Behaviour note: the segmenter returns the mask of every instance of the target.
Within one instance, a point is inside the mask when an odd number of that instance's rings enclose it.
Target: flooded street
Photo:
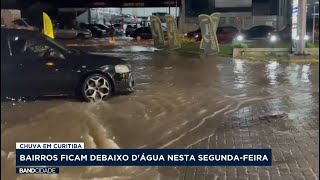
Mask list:
[[[136,77],[136,91],[128,95],[116,95],[107,102],[93,103],[86,103],[70,98],[53,98],[39,99],[32,101],[9,101],[1,103],[1,165],[2,170],[1,179],[126,179],[149,180],[194,179],[248,179],[262,178],[277,179],[303,177],[307,179],[319,179],[319,153],[317,148],[319,141],[319,63],[255,62],[215,57],[208,57],[192,54],[156,51],[152,48],[146,47],[132,46],[120,49],[110,55],[121,57],[131,63]],[[273,148],[274,165],[270,167],[176,167],[172,168],[162,167],[61,167],[59,175],[19,175],[15,175],[15,142],[75,142],[84,142],[87,148],[269,148]]]

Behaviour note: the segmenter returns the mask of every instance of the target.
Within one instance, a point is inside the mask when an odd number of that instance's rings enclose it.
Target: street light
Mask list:
[[[312,37],[312,42],[314,45],[315,37],[315,24],[316,20],[315,22],[316,10],[316,4],[320,5],[319,4],[319,1],[317,1],[314,3],[313,14],[313,22]],[[318,14],[319,16],[319,13]]]

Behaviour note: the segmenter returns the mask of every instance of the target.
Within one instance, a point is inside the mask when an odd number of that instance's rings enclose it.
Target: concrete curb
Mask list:
[[[293,60],[288,60],[283,62],[287,62],[302,63],[307,63],[305,62],[309,63],[307,62],[312,63],[319,63],[319,59],[312,59],[308,60],[302,59],[297,59]]]
[[[276,55],[285,56],[292,53],[294,51],[290,48],[233,48],[233,53],[232,57],[237,58],[243,57],[244,56],[248,56],[252,55],[253,56],[260,55],[265,56],[272,55]],[[319,56],[319,48],[306,48],[306,51],[312,55],[315,56]]]
[[[319,63],[319,60],[317,59],[308,59],[310,60],[303,59],[287,60],[256,60],[248,59],[238,58],[234,58],[234,60],[250,61],[253,62],[266,62],[275,61],[280,62],[295,63]]]

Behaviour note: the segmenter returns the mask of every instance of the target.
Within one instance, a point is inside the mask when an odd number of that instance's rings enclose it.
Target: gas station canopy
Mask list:
[[[180,7],[180,1],[172,0],[90,0],[92,1],[88,3],[89,5],[95,7],[95,6],[102,7],[100,6],[111,7],[165,7],[172,6],[170,7],[176,6],[176,2]]]
[[[85,8],[98,7],[124,7],[122,8],[129,7],[167,7],[172,6],[170,7],[178,6],[178,8],[181,4],[181,0],[65,0],[63,1],[51,0],[33,1],[17,0],[1,0],[1,3],[2,9],[21,9],[29,7],[33,4],[38,3],[44,3],[52,5],[57,8],[80,8],[87,7]]]

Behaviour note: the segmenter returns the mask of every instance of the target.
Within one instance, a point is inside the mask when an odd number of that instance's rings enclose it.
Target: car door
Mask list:
[[[141,28],[140,34],[142,34],[140,36],[142,37],[140,38],[147,39],[148,33],[147,35],[148,32],[146,27],[145,27]]]
[[[60,57],[53,55],[55,51],[54,47],[43,39],[37,38],[15,35],[8,37],[9,47],[11,50],[10,65],[13,65],[13,74],[10,78],[10,81],[16,82],[15,88],[17,88],[18,94],[24,96],[38,96],[55,94],[62,90],[60,88],[65,80],[63,76],[66,70],[62,68],[67,65],[66,61],[60,61]],[[62,83],[58,83],[60,78],[61,82]]]
[[[18,86],[18,84],[14,82],[15,76],[15,70],[17,66],[17,64],[12,61],[10,54],[8,45],[7,36],[3,33],[1,33],[1,97],[10,97],[18,93],[14,91],[16,91]]]
[[[41,71],[44,75],[42,79],[39,81],[43,82],[46,86],[45,90],[44,88],[45,95],[53,95],[69,93],[72,90],[73,86],[72,86],[74,82],[72,81],[77,78],[75,77],[79,74],[76,71],[71,69],[71,65],[69,59],[66,59],[65,55],[62,51],[62,50],[56,47],[49,43],[50,44],[47,44],[49,48],[47,52],[43,55],[41,61],[39,62],[40,64]]]
[[[141,37],[142,28],[138,28],[135,30],[134,31],[131,36],[131,37],[136,38],[138,37],[136,36],[140,36]]]
[[[150,27],[144,27],[142,31],[142,37],[144,37],[146,39],[152,39],[152,32]]]

